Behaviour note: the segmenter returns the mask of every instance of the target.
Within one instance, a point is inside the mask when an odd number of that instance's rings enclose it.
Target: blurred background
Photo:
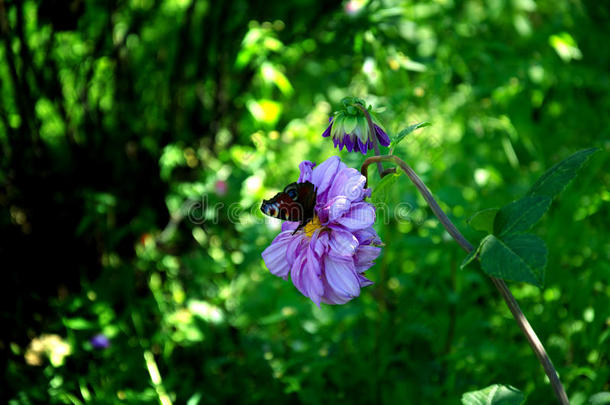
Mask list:
[[[396,150],[421,176],[457,224],[474,243],[482,236],[467,227],[466,219],[480,209],[500,206],[521,196],[543,171],[577,150],[594,146],[601,148],[534,230],[550,248],[545,289],[509,283],[556,365],[573,404],[586,404],[593,393],[610,390],[610,238],[610,164],[610,2],[591,0],[277,1],[135,0],[0,0],[0,303],[0,402],[12,404],[128,404],[301,403],[458,403],[462,393],[498,382],[522,389],[532,405],[556,403],[544,373],[493,285],[480,272],[458,270],[465,254],[451,241],[406,179],[390,192],[390,213],[404,201],[412,208],[379,219],[377,228],[387,247],[367,275],[376,283],[347,305],[317,307],[290,284],[269,274],[260,255],[278,232],[279,222],[262,218],[259,203],[298,178],[298,164],[305,159],[319,162],[338,153],[321,134],[343,96],[360,96],[373,106],[391,135],[413,122],[430,121],[434,125],[411,134]],[[339,153],[350,166],[359,167],[364,157]]]

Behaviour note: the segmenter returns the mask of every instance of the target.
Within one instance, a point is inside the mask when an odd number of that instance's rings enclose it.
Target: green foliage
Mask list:
[[[487,208],[489,209],[482,210],[476,213],[466,221],[474,230],[490,233],[494,233],[494,222],[497,214],[499,210],[498,208]]]
[[[570,183],[591,154],[595,152],[597,148],[591,148],[577,152],[549,169],[534,184],[526,196],[516,201],[511,202],[497,211],[490,209],[475,214],[469,222],[474,229],[489,232],[493,220],[493,229],[492,233],[483,238],[476,249],[469,253],[462,263],[460,268],[465,268],[479,258],[482,270],[488,275],[508,280],[525,282],[543,287],[545,278],[545,270],[547,262],[547,249],[544,241],[534,235],[522,233],[531,228],[547,211],[553,198]]]
[[[525,397],[521,391],[511,386],[494,384],[481,390],[469,392],[463,395],[461,400],[463,405],[520,405],[525,401]]]
[[[533,185],[528,192],[528,196],[545,196],[551,199],[561,192],[574,178],[580,169],[591,155],[596,152],[599,148],[590,148],[575,153],[569,157],[558,163],[545,172]]]
[[[429,126],[433,125],[429,122],[423,121],[425,122],[420,122],[409,126],[400,131],[392,140],[390,146],[390,150],[393,151],[396,147],[404,138],[415,130]]]
[[[610,404],[610,392],[601,392],[593,395],[589,398],[588,403],[590,405],[606,405]]]
[[[391,173],[384,176],[376,185],[373,189],[371,195],[371,199],[373,203],[378,204],[384,204],[389,202],[389,197],[391,190],[400,185],[396,182],[401,176],[401,172],[398,171],[397,173]]]
[[[523,232],[529,230],[544,214],[549,208],[551,201],[550,197],[542,196],[527,196],[519,200],[510,203],[500,209],[494,219],[493,225],[494,233],[499,236],[508,235],[515,233]]]

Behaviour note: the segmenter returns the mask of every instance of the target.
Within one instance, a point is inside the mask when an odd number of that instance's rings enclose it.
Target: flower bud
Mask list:
[[[376,117],[368,108],[369,113],[373,122],[374,133],[371,133],[365,114],[354,104],[365,106],[364,101],[360,99],[351,97],[343,99],[344,108],[336,112],[330,120],[330,124],[321,136],[326,137],[332,137],[334,146],[342,150],[344,145],[348,151],[360,152],[365,155],[369,150],[374,148],[374,140],[373,136],[376,136],[380,144],[388,147],[391,141]]]

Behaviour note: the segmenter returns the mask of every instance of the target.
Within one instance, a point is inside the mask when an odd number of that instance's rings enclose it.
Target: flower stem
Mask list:
[[[526,337],[532,349],[545,370],[559,403],[563,405],[569,405],[567,394],[549,357],[544,347],[522,311],[507,285],[502,279],[489,276],[500,293],[520,328]],[[388,162],[393,162],[399,166],[406,174],[413,183],[424,198],[438,219],[452,237],[465,251],[469,253],[473,250],[473,246],[469,242],[458,230],[438,204],[427,187],[407,163],[396,156],[390,155],[383,155],[381,156],[374,156],[366,159],[362,165],[361,170],[362,174],[367,178],[367,170],[369,165],[373,163]]]

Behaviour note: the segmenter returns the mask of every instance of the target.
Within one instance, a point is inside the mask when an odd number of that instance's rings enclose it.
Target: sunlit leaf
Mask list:
[[[517,389],[511,386],[495,384],[481,390],[468,392],[462,395],[461,401],[463,405],[521,405],[525,400],[523,393]]]
[[[276,101],[265,99],[259,100],[249,100],[246,104],[250,112],[257,121],[267,124],[274,124],[279,119],[282,109],[282,105]]]
[[[600,392],[591,396],[588,401],[588,405],[609,405],[610,403],[610,392]]]
[[[392,173],[383,177],[375,187],[372,192],[371,198],[374,203],[387,203],[389,194],[400,176],[400,173]]]
[[[549,39],[549,43],[555,50],[560,57],[564,62],[568,62],[573,59],[582,59],[582,54],[576,43],[576,42],[570,34],[566,32],[561,33],[556,35],[551,35]]]
[[[408,58],[401,60],[401,66],[407,70],[418,72],[422,72],[426,71],[426,65],[423,64],[412,60]]]
[[[95,325],[91,322],[83,318],[71,318],[69,319],[64,319],[63,322],[66,327],[70,329],[77,330],[85,330],[94,328]]]
[[[276,85],[279,90],[285,95],[288,96],[293,93],[293,88],[291,84],[285,75],[275,66],[268,62],[266,62],[261,65],[261,74],[265,81],[270,82]]]
[[[422,128],[433,125],[429,122],[425,121],[424,122],[420,122],[415,124],[413,124],[404,129],[399,132],[397,136],[393,139],[390,148],[393,149],[408,135],[414,131],[421,128]]]

